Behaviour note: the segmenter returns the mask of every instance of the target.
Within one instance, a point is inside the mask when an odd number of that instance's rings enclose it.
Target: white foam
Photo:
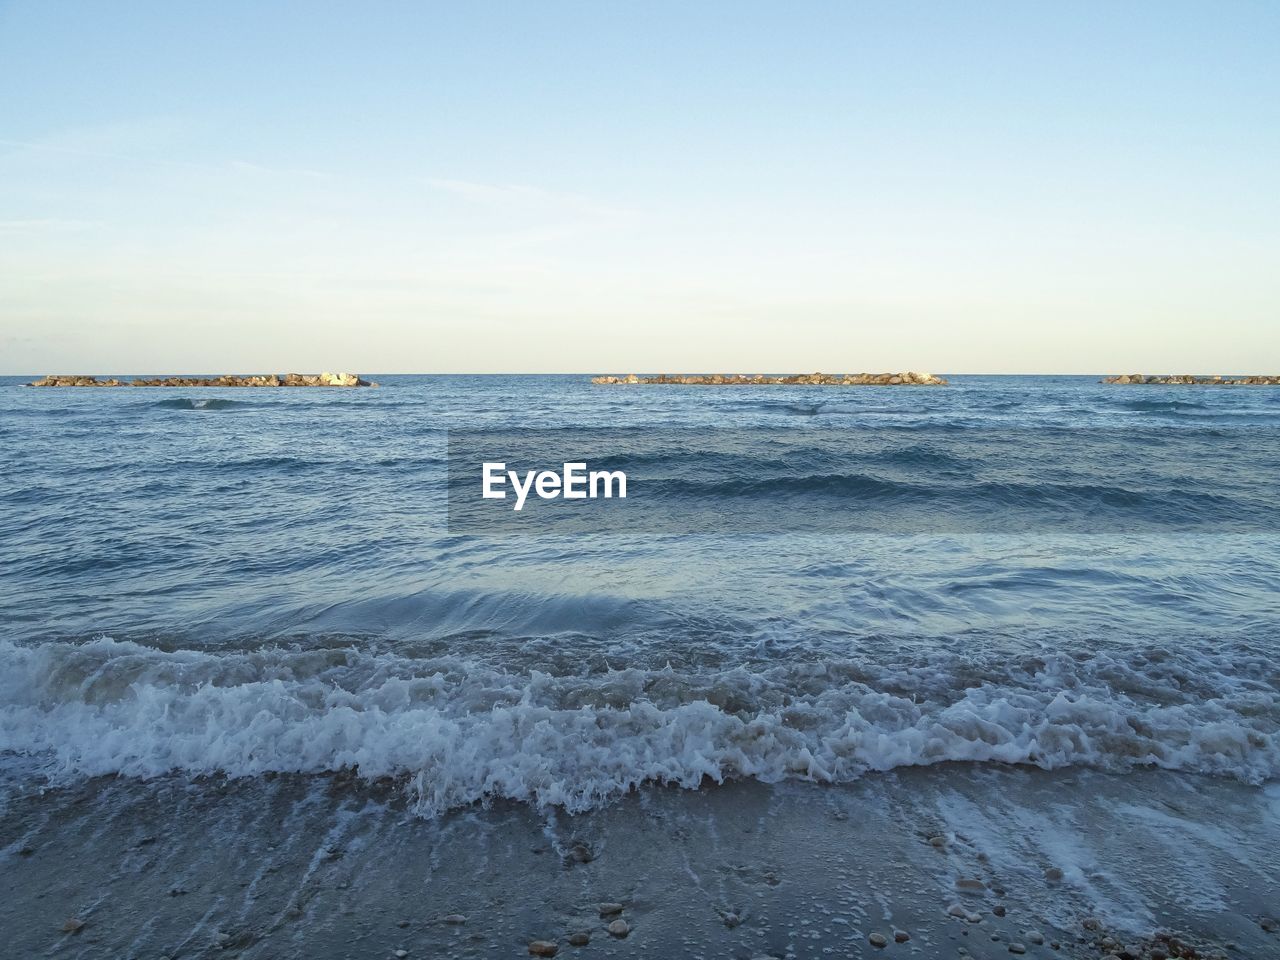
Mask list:
[[[41,756],[53,777],[113,774],[147,778],[174,772],[250,776],[271,772],[324,772],[357,767],[362,776],[404,778],[424,816],[496,796],[583,810],[649,781],[691,787],[728,778],[851,780],[869,771],[949,761],[1020,763],[1049,768],[1083,765],[1119,770],[1142,765],[1231,776],[1257,783],[1280,771],[1280,695],[1264,662],[1238,654],[1099,654],[1083,660],[1051,653],[1015,663],[949,656],[891,665],[832,659],[732,668],[685,676],[671,670],[621,670],[570,676],[504,668],[459,658],[420,660],[345,648],[309,650],[271,648],[245,652],[165,651],[104,637],[88,643],[20,646],[0,641],[0,750]]]

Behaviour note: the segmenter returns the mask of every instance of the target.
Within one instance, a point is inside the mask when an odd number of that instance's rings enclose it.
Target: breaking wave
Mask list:
[[[1231,777],[1257,784],[1280,772],[1280,675],[1264,652],[1239,646],[1204,652],[1166,652],[1153,647],[1084,653],[1048,650],[1013,657],[938,651],[889,663],[836,655],[688,669],[607,666],[584,658],[580,673],[567,674],[453,656],[422,658],[364,652],[352,646],[168,651],[103,637],[89,642],[22,646],[0,641],[0,750],[39,758],[53,781],[92,774],[149,778],[169,774],[246,776],[355,770],[362,777],[400,780],[421,816],[500,798],[585,810],[649,782],[692,788],[736,778],[845,782],[874,771],[951,761],[1029,764],[1048,769],[1079,765],[1117,771],[1147,766]]]

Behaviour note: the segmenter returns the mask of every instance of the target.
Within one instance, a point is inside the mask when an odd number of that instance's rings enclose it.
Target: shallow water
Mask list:
[[[11,783],[68,785],[103,773],[140,777],[336,772],[391,779],[422,817],[492,798],[590,810],[649,782],[699,789],[729,779],[848,782],[894,768],[954,761],[1127,771],[1151,766],[1261,785],[1280,772],[1280,673],[1275,660],[1280,619],[1277,459],[1280,389],[1101,386],[1092,378],[954,377],[951,388],[593,387],[585,377],[380,377],[379,390],[19,389],[17,377],[0,383],[0,432],[8,458],[0,489],[0,743]],[[533,431],[565,437],[598,459],[620,458],[666,482],[657,498],[680,516],[633,530],[592,520],[573,530],[464,527],[450,511],[449,434],[517,445]],[[642,464],[638,450],[681,436]],[[838,445],[872,433],[860,455]],[[876,522],[871,529],[836,529],[849,518]],[[711,471],[710,489],[689,484]]]
[[[83,781],[39,795],[11,798],[0,821],[0,918],[9,955],[96,958],[170,957],[345,960],[396,955],[475,958],[524,956],[532,939],[558,942],[561,956],[754,958],[897,957],[995,960],[1021,942],[1032,959],[1114,957],[1103,939],[1138,947],[1161,929],[1198,944],[1203,957],[1271,958],[1280,955],[1276,937],[1260,925],[1280,894],[1277,790],[1158,770],[1119,776],[1087,771],[949,764],[899,770],[843,785],[743,781],[701,792],[650,787],[581,815],[501,801],[425,819],[413,816],[396,788],[317,776]],[[615,939],[596,905],[620,903],[629,935]],[[876,932],[891,940],[882,952],[868,942]],[[85,925],[76,933],[62,931],[69,915]],[[569,937],[584,932],[590,944],[572,948]]]

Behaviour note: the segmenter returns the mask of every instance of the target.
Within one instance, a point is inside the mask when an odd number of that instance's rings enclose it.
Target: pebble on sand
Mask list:
[[[737,927],[741,922],[741,918],[736,912],[729,911],[722,914],[722,919],[725,926],[731,929]]]
[[[602,902],[598,904],[599,915],[603,917],[620,914],[624,908],[623,904],[615,902]]]
[[[947,910],[948,915],[966,920],[969,924],[981,922],[981,914],[968,911],[965,907],[958,903],[952,903]]]
[[[878,948],[884,948],[887,944],[887,938],[882,934],[877,932],[869,935],[868,940],[871,945]]]
[[[61,930],[66,933],[77,933],[85,926],[85,922],[75,917],[69,917],[64,923]]]
[[[394,952],[394,956],[399,960],[403,960],[409,956],[408,950],[402,949],[398,949]]]
[[[1268,917],[1262,917],[1259,922],[1261,929],[1266,932],[1275,932],[1280,926],[1274,918]]]
[[[1009,952],[1015,954],[1024,954],[1027,952],[1027,948],[1020,942],[1011,942],[1008,946]]]
[[[555,956],[558,951],[558,944],[552,941],[538,940],[533,940],[528,945],[528,951],[530,955],[544,957],[550,957]]]
[[[1044,872],[1044,877],[1048,882],[1055,883],[1062,881],[1064,876],[1063,871],[1057,867],[1049,867]]]
[[[955,886],[958,891],[966,893],[984,893],[987,889],[986,885],[982,880],[975,878],[960,878],[955,881]]]
[[[904,930],[895,930],[893,936],[894,941],[898,943],[904,943],[910,941],[910,934]]]
[[[630,929],[626,921],[619,918],[608,924],[607,931],[612,935],[619,938],[624,938],[629,934]]]
[[[588,932],[575,932],[568,937],[569,944],[573,946],[584,946],[590,943],[590,936]]]
[[[460,914],[449,914],[441,918],[443,923],[451,925],[464,925],[467,921],[467,916]]]
[[[940,848],[945,847],[947,842],[945,837],[940,835],[929,837],[929,843],[936,848]]]
[[[589,863],[596,857],[590,847],[582,843],[576,843],[570,848],[569,855],[570,859],[579,863]]]

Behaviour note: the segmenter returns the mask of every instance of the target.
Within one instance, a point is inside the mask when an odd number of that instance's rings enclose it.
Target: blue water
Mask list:
[[[372,390],[21,389],[24,378],[0,379],[0,542],[0,752],[49,781],[107,773],[143,777],[343,770],[401,779],[424,815],[493,796],[586,808],[650,781],[698,787],[729,778],[848,780],[903,765],[956,761],[1127,769],[1156,766],[1262,782],[1280,771],[1278,435],[1280,389],[1106,386],[1091,377],[953,377],[950,388],[598,387],[583,376],[381,376]],[[681,448],[657,451],[665,498],[710,525],[593,526],[504,536],[450,522],[447,433],[517,440],[531,430],[590,438],[601,459],[625,436],[686,438]],[[824,525],[875,502],[879,526],[860,533]],[[830,444],[870,434],[872,446],[856,456]],[[731,463],[717,444],[730,435],[737,451]],[[704,467],[720,473],[710,487],[697,487]]]

